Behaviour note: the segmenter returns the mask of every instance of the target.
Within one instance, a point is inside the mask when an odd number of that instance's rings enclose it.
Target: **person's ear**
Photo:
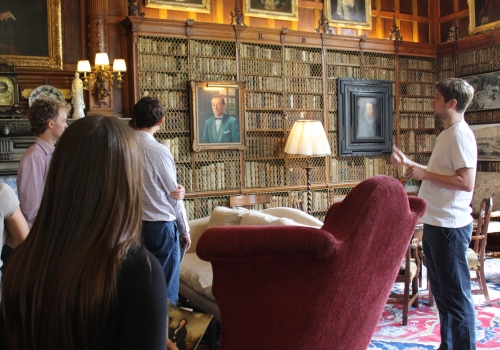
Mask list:
[[[455,109],[455,107],[456,107],[458,103],[456,99],[452,99],[448,102],[449,104],[449,108],[451,108]]]
[[[49,119],[48,121],[47,119],[47,127],[48,129],[52,129],[54,124],[54,120],[53,119]]]
[[[164,117],[162,117],[158,123],[157,122],[156,126],[161,126],[162,122],[163,124]]]

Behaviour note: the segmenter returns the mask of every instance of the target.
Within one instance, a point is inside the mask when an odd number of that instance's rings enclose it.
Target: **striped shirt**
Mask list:
[[[142,149],[144,157],[143,184],[143,199],[142,220],[151,222],[158,221],[175,221],[180,234],[190,233],[184,204],[182,200],[176,200],[170,197],[170,192],[178,189],[178,185],[176,179],[176,169],[173,157],[168,149],[163,145],[157,142],[151,134],[145,131],[137,131],[140,145]]]

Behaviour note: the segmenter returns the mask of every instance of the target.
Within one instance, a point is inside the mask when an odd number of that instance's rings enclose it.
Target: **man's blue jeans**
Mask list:
[[[470,273],[467,260],[467,249],[471,239],[472,223],[460,228],[445,228],[424,224],[423,246],[431,290],[435,298],[440,317],[441,343],[439,349],[455,350],[464,349],[476,349],[475,320],[475,311],[471,293],[471,284]]]
[[[179,237],[177,227],[173,221],[162,221],[154,222],[142,221],[142,241],[144,245],[159,261],[163,269],[166,281],[168,298],[172,304],[176,304],[178,300],[180,269],[180,254]]]

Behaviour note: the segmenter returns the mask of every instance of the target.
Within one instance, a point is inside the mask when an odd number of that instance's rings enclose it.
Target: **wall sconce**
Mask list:
[[[114,88],[122,88],[123,77],[122,72],[126,72],[126,64],[124,59],[114,59],[112,71],[110,68],[109,59],[107,53],[96,53],[94,72],[92,72],[89,60],[82,60],[78,61],[77,72],[84,73],[83,80],[83,88],[87,90],[92,90],[96,85],[97,95],[97,99],[101,100],[110,95],[104,84],[107,79]],[[116,78],[116,86],[114,83]]]

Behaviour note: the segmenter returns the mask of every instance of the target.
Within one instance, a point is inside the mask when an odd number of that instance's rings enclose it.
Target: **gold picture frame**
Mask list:
[[[33,7],[26,8],[25,3],[19,4],[13,2],[8,6],[4,7],[9,11],[1,11],[0,15],[7,15],[6,19],[0,22],[3,26],[0,32],[0,57],[5,58],[9,62],[14,64],[16,68],[53,69],[62,69],[62,36],[61,13],[61,0],[46,0],[45,3],[38,0],[32,0]],[[37,6],[40,6],[40,11],[35,10]],[[27,46],[30,52],[25,51]],[[40,14],[45,14],[46,8],[46,17]],[[46,25],[47,31],[44,30]]]
[[[191,93],[192,147],[194,152],[209,150],[232,150],[230,149],[242,150],[246,149],[245,130],[245,82],[240,82],[190,81]],[[218,126],[215,117],[216,112],[222,115]]]
[[[168,0],[145,0],[145,7],[164,9],[170,10],[185,11],[203,13],[210,13],[210,0],[180,0],[176,1]]]
[[[298,21],[298,0],[245,0],[245,15],[247,16],[274,19],[293,21]]]
[[[325,0],[325,13],[330,25],[336,27],[341,27],[368,30],[372,30],[371,4],[371,0]]]
[[[492,13],[498,13],[498,11],[490,11],[488,6],[494,6],[490,0],[486,0],[481,2],[476,2],[476,0],[468,0],[469,10],[469,34],[472,35],[485,32],[490,30],[494,30],[500,28],[500,16],[490,18]],[[481,9],[479,7],[482,5]]]

